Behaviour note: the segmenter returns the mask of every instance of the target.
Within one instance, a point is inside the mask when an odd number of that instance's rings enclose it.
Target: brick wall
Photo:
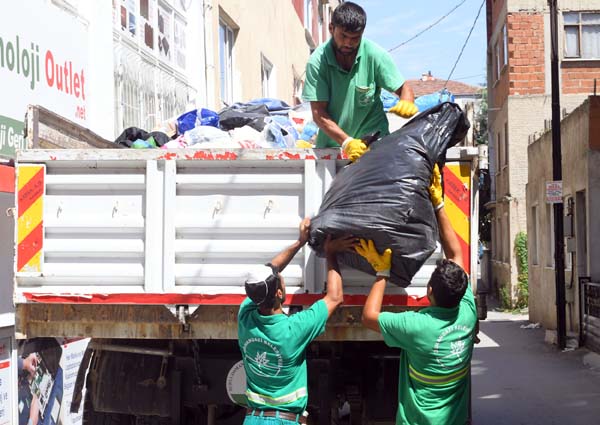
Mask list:
[[[561,65],[562,89],[564,94],[594,94],[594,79],[598,80],[598,91],[600,91],[600,67],[597,63],[589,62],[562,62]]]
[[[544,34],[544,24],[543,15],[539,13],[511,13],[507,16],[509,63],[509,95],[527,95],[544,94],[545,90]]]

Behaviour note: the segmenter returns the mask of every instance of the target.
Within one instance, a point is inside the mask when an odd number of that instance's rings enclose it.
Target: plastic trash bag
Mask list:
[[[234,104],[229,107],[225,108],[219,112],[219,124],[221,129],[227,131],[248,125],[257,130],[262,132],[266,124],[266,118],[270,116],[268,109],[265,105]]]
[[[349,234],[366,239],[372,239],[380,252],[390,247],[393,252],[390,282],[403,287],[409,286],[412,278],[435,249],[438,236],[437,222],[428,191],[434,163],[442,165],[445,161],[446,150],[464,138],[470,125],[459,106],[452,103],[444,103],[419,115],[399,130],[373,143],[369,151],[353,164],[348,165],[336,176],[322,203],[319,212],[311,221],[310,246],[322,257],[326,233],[334,237]],[[374,271],[368,262],[356,253],[344,253],[337,256],[339,261],[353,268],[375,275]]]
[[[291,121],[287,117],[279,116],[272,116],[262,132],[265,140],[270,147],[281,148],[291,148],[295,147],[296,140],[299,138],[298,134]]]
[[[209,142],[226,144],[232,140],[229,134],[215,127],[211,126],[198,126],[184,133],[184,140],[188,146],[192,146],[197,144],[201,144]]]
[[[391,108],[397,104],[399,100],[398,96],[383,89],[382,88],[380,96],[383,106],[384,112],[388,112],[390,108]]]
[[[416,99],[414,103],[418,108],[419,112],[423,112],[435,106],[445,102],[454,102],[455,100],[454,96],[446,89],[439,90],[440,91],[426,95],[421,96]]]
[[[186,112],[177,118],[177,126],[179,134],[183,134],[197,126],[208,126],[219,127],[219,115],[215,112],[208,109],[202,108]]]

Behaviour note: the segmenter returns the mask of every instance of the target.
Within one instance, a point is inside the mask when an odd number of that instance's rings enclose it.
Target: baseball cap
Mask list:
[[[247,295],[255,304],[260,305],[264,303],[265,301],[274,299],[277,288],[277,283],[278,279],[276,270],[272,267],[268,265],[254,266],[248,271],[245,282],[245,290]]]

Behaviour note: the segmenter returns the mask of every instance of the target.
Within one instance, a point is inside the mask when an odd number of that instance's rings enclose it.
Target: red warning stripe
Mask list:
[[[18,197],[18,205],[19,217],[21,217],[36,200],[43,194],[44,186],[43,182],[44,178],[44,169],[40,167],[40,170],[19,190]]]
[[[5,362],[0,362],[0,369],[5,369],[9,367],[10,367],[10,361],[3,361]]]
[[[463,256],[463,268],[468,275],[470,275],[470,245],[468,244],[460,238],[458,238],[459,240]]]
[[[470,216],[470,190],[464,186],[464,184],[452,171],[445,167],[444,170],[444,185],[445,195],[450,197],[452,200],[466,216]]]
[[[18,246],[18,253],[17,270],[22,270],[25,265],[40,251],[41,246],[41,242],[43,239],[43,222],[41,222],[31,232]]]
[[[58,294],[24,293],[25,298],[29,301],[44,303],[107,304],[121,304],[142,305],[153,304],[157,305],[164,304],[187,304],[210,305],[239,305],[247,296],[240,294],[220,294],[216,295],[200,294]],[[383,299],[383,306],[425,307],[430,305],[426,296],[422,297],[403,295],[386,295]],[[286,305],[311,305],[324,297],[320,294],[289,294],[286,300]],[[344,295],[344,306],[365,306],[367,295]]]

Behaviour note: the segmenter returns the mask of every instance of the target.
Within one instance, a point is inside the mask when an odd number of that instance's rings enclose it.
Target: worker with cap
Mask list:
[[[308,402],[306,348],[311,341],[324,332],[327,320],[343,300],[342,281],[336,257],[336,253],[351,250],[356,238],[344,237],[333,240],[328,236],[324,248],[327,260],[327,282],[326,295],[307,309],[288,316],[283,310],[286,294],[285,283],[281,273],[297,253],[308,242],[310,221],[306,218],[301,222],[298,240],[273,258],[267,265],[255,268],[248,275],[245,285],[247,297],[241,305],[238,316],[238,339],[246,374],[248,406],[244,424],[305,424],[307,415],[305,411]]]

